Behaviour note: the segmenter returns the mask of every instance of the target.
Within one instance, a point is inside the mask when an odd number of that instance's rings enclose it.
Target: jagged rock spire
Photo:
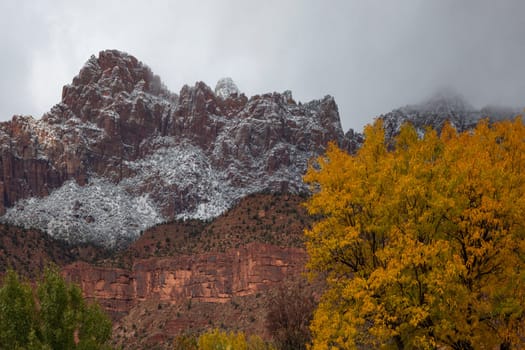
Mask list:
[[[215,94],[219,97],[223,99],[226,99],[232,95],[235,94],[239,95],[239,93],[240,93],[238,88],[232,79],[233,78],[226,77],[221,79],[217,82],[215,89]]]

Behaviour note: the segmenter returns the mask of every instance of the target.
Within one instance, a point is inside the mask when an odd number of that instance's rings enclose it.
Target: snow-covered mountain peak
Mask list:
[[[0,191],[3,195],[0,204],[1,221],[39,228],[54,236],[73,242],[93,242],[112,247],[136,238],[142,230],[163,221],[178,218],[195,218],[208,219],[219,215],[247,194],[266,191],[285,191],[295,193],[306,191],[302,178],[310,159],[322,153],[330,140],[348,146],[342,131],[337,105],[331,96],[305,103],[295,103],[290,92],[258,95],[248,99],[229,78],[221,79],[215,91],[200,81],[192,87],[184,86],[178,96],[167,90],[149,68],[132,56],[115,50],[107,50],[90,58],[70,85],[64,86],[62,100],[39,120],[19,117],[0,125],[0,138],[2,145],[0,156]]]
[[[446,114],[463,112],[476,110],[471,104],[467,102],[465,98],[454,90],[450,88],[443,88],[438,90],[435,94],[417,106],[422,112],[432,113],[437,114]]]
[[[217,83],[215,89],[215,94],[219,97],[225,100],[226,99],[235,94],[239,96],[240,92],[237,86],[234,82],[231,77],[224,77],[226,78],[221,78]]]
[[[387,139],[392,139],[399,131],[402,124],[407,122],[412,124],[417,130],[420,135],[424,134],[426,128],[431,127],[439,132],[446,121],[459,131],[463,131],[474,127],[481,118],[488,118],[493,121],[512,118],[520,113],[520,109],[516,108],[498,107],[485,107],[479,110],[474,107],[460,94],[451,89],[441,89],[428,99],[420,104],[409,105],[394,110],[378,117],[382,119]]]

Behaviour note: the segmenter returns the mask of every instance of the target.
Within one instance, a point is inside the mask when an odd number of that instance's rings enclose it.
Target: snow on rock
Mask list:
[[[219,97],[225,100],[229,97],[234,94],[239,95],[240,93],[238,88],[232,79],[232,78],[227,77],[219,80],[216,85],[215,90],[215,94]]]
[[[416,129],[419,135],[424,135],[427,128],[430,127],[439,132],[447,121],[450,125],[460,132],[473,128],[481,118],[487,118],[492,121],[511,119],[520,114],[523,108],[517,108],[498,106],[488,106],[481,109],[477,109],[466,101],[464,97],[453,90],[449,89],[441,89],[428,99],[419,104],[409,105],[396,109],[390,112],[379,116],[378,118],[382,119],[386,137],[387,139],[391,139],[398,134],[402,125],[407,122],[412,124]]]
[[[401,125],[407,122],[412,123],[420,135],[424,134],[426,128],[430,126],[434,129],[439,131],[447,120],[454,127],[460,131],[466,130],[474,125],[480,117],[480,113],[473,108],[462,96],[449,89],[442,89],[425,101],[419,104],[405,106],[394,110],[389,113],[379,116],[383,121],[386,137],[391,139],[399,132]]]
[[[121,187],[100,178],[92,177],[87,185],[81,187],[73,180],[69,181],[46,197],[42,198],[33,197],[19,201],[14,207],[8,209],[2,221],[25,227],[36,227],[43,230],[53,237],[71,242],[95,242],[107,247],[113,247],[137,238],[143,230],[163,221],[162,217],[157,206],[153,203],[148,194],[136,195],[131,195]]]
[[[223,173],[211,165],[209,159],[200,148],[187,142],[177,143],[174,138],[163,139],[165,145],[143,159],[126,163],[137,175],[124,179],[119,184],[131,192],[141,193],[148,192],[153,196],[160,207],[176,206],[177,218],[189,218],[208,219],[218,216],[230,207],[235,197]]]
[[[323,153],[328,142],[332,141],[352,152],[362,143],[362,135],[353,132],[343,133],[336,103],[332,96],[304,103],[296,102],[289,91],[245,97],[230,78],[220,79],[214,91],[202,82],[182,88],[179,95],[171,93],[147,67],[130,55],[114,50],[107,50],[90,59],[72,83],[64,87],[61,101],[39,120],[18,116],[9,122],[0,123],[0,199],[0,221],[44,230],[52,236],[71,242],[92,242],[108,247],[120,247],[137,238],[141,231],[161,222],[176,219],[211,219],[226,211],[247,194],[261,192],[277,192],[300,193],[308,190],[302,179],[310,159]],[[476,112],[462,97],[450,92],[442,92],[422,104],[403,107],[382,116],[388,138],[395,136],[403,122],[412,122],[421,134],[428,125],[438,129],[448,120],[460,131],[476,122],[482,114],[494,112],[494,108]],[[498,114],[507,115],[513,112],[499,109]]]
[[[463,96],[452,89],[448,88],[442,88],[424,102],[418,105],[418,109],[425,112],[435,114],[435,115],[446,114],[444,115],[458,113],[476,110],[470,103],[469,104]]]
[[[243,197],[252,193],[270,191],[298,193],[308,191],[302,180],[310,159],[322,153],[329,141],[334,141],[341,145],[348,144],[342,131],[337,106],[331,96],[303,104],[293,100],[291,92],[263,94],[247,98],[230,78],[220,79],[214,92],[202,82],[182,88],[179,95],[171,93],[147,67],[130,55],[112,49],[91,58],[71,84],[64,87],[61,101],[39,120],[20,116],[0,125],[1,154],[0,189],[4,194],[0,207],[1,221],[41,229],[53,236],[71,242],[93,242],[109,247],[119,247],[137,237],[141,231],[160,222],[180,218],[212,219],[227,210]]]

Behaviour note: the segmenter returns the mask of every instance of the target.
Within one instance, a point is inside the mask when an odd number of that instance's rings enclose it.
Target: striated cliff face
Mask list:
[[[63,87],[62,100],[39,120],[29,117],[15,116],[10,122],[0,123],[0,214],[4,214],[1,221],[41,229],[53,236],[71,242],[94,242],[109,247],[120,246],[136,238],[141,231],[158,223],[176,218],[192,218],[209,219],[217,216],[246,195],[264,191],[299,193],[306,190],[302,180],[309,159],[322,153],[328,142],[333,141],[348,149],[358,146],[353,133],[343,134],[336,102],[329,96],[303,104],[294,100],[290,92],[257,95],[249,98],[240,92],[231,79],[221,79],[214,90],[201,82],[182,88],[179,94],[171,93],[150,69],[132,56],[115,50],[108,50],[90,58],[70,85]]]
[[[225,303],[236,297],[252,295],[265,290],[280,283],[288,276],[297,275],[303,271],[307,256],[305,250],[300,248],[285,248],[259,243],[251,243],[239,248],[232,248],[220,253],[210,253],[159,258],[142,259],[135,261],[131,269],[125,269],[106,267],[98,267],[82,262],[77,262],[63,268],[63,272],[70,280],[79,284],[87,298],[94,298],[109,311],[116,315],[126,314],[134,306],[147,300],[154,300],[176,304],[189,299],[199,302]]]
[[[243,198],[228,211],[210,221],[180,220],[155,226],[147,230],[126,249],[119,251],[107,251],[91,245],[68,245],[37,230],[27,230],[13,226],[0,224],[0,280],[4,270],[11,267],[29,278],[39,278],[43,268],[51,262],[60,266],[66,278],[79,284],[87,298],[97,300],[114,320],[113,342],[121,349],[138,349],[152,347],[163,349],[173,349],[173,338],[182,333],[193,332],[198,333],[210,328],[237,330],[269,337],[265,322],[268,305],[272,302],[277,289],[287,286],[304,273],[307,256],[304,246],[304,230],[311,222],[302,204],[304,197],[287,194],[255,194]],[[312,285],[312,291],[319,294],[321,286]]]

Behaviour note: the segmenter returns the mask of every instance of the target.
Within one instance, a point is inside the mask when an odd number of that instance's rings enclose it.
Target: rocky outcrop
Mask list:
[[[108,246],[134,239],[141,231],[157,223],[176,218],[211,218],[217,216],[247,194],[267,191],[296,193],[306,191],[302,178],[310,159],[322,153],[328,142],[333,141],[342,146],[355,145],[342,131],[336,102],[330,96],[303,104],[294,100],[290,92],[264,94],[249,98],[240,92],[231,79],[220,79],[215,91],[202,82],[183,87],[178,95],[170,92],[150,69],[132,56],[115,50],[108,50],[90,58],[72,83],[63,88],[62,100],[39,120],[28,117],[14,117],[12,121],[0,124],[0,213],[4,222],[39,228],[56,237],[70,241],[92,241]],[[107,228],[110,220],[121,222],[124,229]]]
[[[0,213],[4,213],[6,208],[13,205],[18,199],[33,196],[45,196],[54,188],[60,185],[63,181],[61,173],[52,167],[49,161],[43,157],[39,150],[39,144],[36,136],[34,135],[32,127],[33,118],[27,117],[15,116],[11,122],[0,123]]]
[[[392,140],[398,133],[402,124],[407,122],[411,124],[415,127],[419,134],[424,134],[427,128],[431,128],[440,132],[443,126],[446,122],[450,123],[454,128],[460,132],[473,128],[481,118],[487,118],[491,121],[495,121],[513,118],[523,111],[518,108],[490,107],[485,107],[480,110],[476,109],[464,99],[464,97],[452,90],[443,89],[422,103],[399,108],[378,117],[383,120],[386,138]],[[351,140],[356,138],[348,137],[347,139]]]
[[[303,271],[307,256],[305,250],[300,248],[285,248],[259,243],[251,243],[241,247],[229,249],[224,252],[210,253],[159,258],[142,259],[135,261],[131,269],[125,269],[105,267],[98,267],[82,262],[77,262],[63,268],[63,273],[70,280],[79,284],[87,298],[94,298],[109,311],[116,315],[125,314],[136,304],[146,300],[156,300],[175,303],[190,299],[203,302],[222,303],[230,301],[232,297],[251,295],[265,290],[282,282],[286,276],[296,275]]]
[[[159,78],[133,57],[117,51],[102,51],[97,58],[92,56],[71,84],[63,87],[62,100],[39,120],[30,117],[14,116],[11,122],[0,123],[1,165],[0,183],[4,196],[0,203],[0,213],[23,198],[45,196],[68,180],[73,179],[80,185],[86,184],[90,173],[96,173],[117,182],[128,174],[122,167],[123,161],[136,159],[139,154],[139,145],[144,139],[153,135],[164,135],[167,131],[163,118],[167,118],[170,106],[175,102],[177,97],[162,86]]]

